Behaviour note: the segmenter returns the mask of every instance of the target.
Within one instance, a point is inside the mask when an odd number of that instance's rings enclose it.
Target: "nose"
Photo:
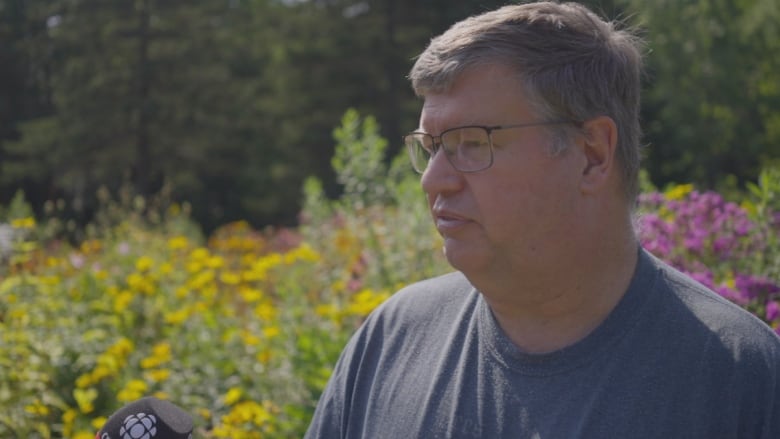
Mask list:
[[[446,156],[446,152],[441,148],[437,153],[432,156],[424,173],[422,174],[421,183],[423,189],[429,197],[443,193],[456,192],[462,187],[463,183],[462,173],[455,169]]]

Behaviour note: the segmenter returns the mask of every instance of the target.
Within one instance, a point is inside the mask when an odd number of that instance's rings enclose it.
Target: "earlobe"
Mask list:
[[[582,172],[581,188],[584,193],[597,191],[606,184],[614,168],[617,140],[617,128],[613,120],[606,116],[600,116],[583,123],[583,145],[586,164]]]

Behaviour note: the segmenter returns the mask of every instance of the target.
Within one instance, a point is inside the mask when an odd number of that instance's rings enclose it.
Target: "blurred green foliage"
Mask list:
[[[347,107],[375,116],[381,136],[390,140],[381,159],[387,166],[400,151],[400,135],[416,126],[420,105],[404,79],[415,58],[432,37],[464,17],[503,5],[505,1],[385,0],[282,1],[278,0],[238,0],[211,2],[143,0],[127,2],[48,0],[0,0],[0,171],[0,203],[7,204],[21,187],[38,216],[48,201],[64,203],[63,211],[79,228],[90,222],[100,206],[96,188],[105,187],[114,195],[126,186],[147,199],[164,190],[176,202],[190,201],[192,218],[207,232],[231,220],[246,218],[256,226],[296,224],[303,201],[301,188],[309,175],[319,179],[326,198],[336,199],[350,182],[341,181],[330,164],[337,142],[331,131]],[[648,181],[659,187],[675,182],[692,182],[703,188],[738,191],[757,179],[759,170],[780,160],[780,7],[776,0],[589,0],[583,2],[603,15],[639,26],[648,43],[643,122],[646,132]]]

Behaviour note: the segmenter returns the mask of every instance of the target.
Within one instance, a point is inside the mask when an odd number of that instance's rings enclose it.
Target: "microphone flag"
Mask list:
[[[194,426],[193,420],[191,416],[173,403],[153,397],[146,397],[127,404],[110,416],[103,427],[97,434],[95,439],[192,439]]]

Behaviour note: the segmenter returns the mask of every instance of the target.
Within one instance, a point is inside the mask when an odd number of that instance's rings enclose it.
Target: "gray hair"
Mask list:
[[[429,93],[445,92],[464,70],[477,65],[502,64],[515,70],[532,107],[543,117],[583,122],[598,116],[608,116],[614,120],[618,130],[617,155],[628,199],[633,202],[639,190],[638,176],[641,157],[639,112],[642,66],[642,40],[631,31],[620,29],[615,22],[606,22],[582,5],[575,3],[538,2],[505,7],[463,20],[433,40],[416,61],[409,75],[415,92],[422,97]],[[570,126],[567,131],[558,130],[556,138],[568,139],[571,134]],[[555,142],[559,152],[565,146],[565,142]]]

